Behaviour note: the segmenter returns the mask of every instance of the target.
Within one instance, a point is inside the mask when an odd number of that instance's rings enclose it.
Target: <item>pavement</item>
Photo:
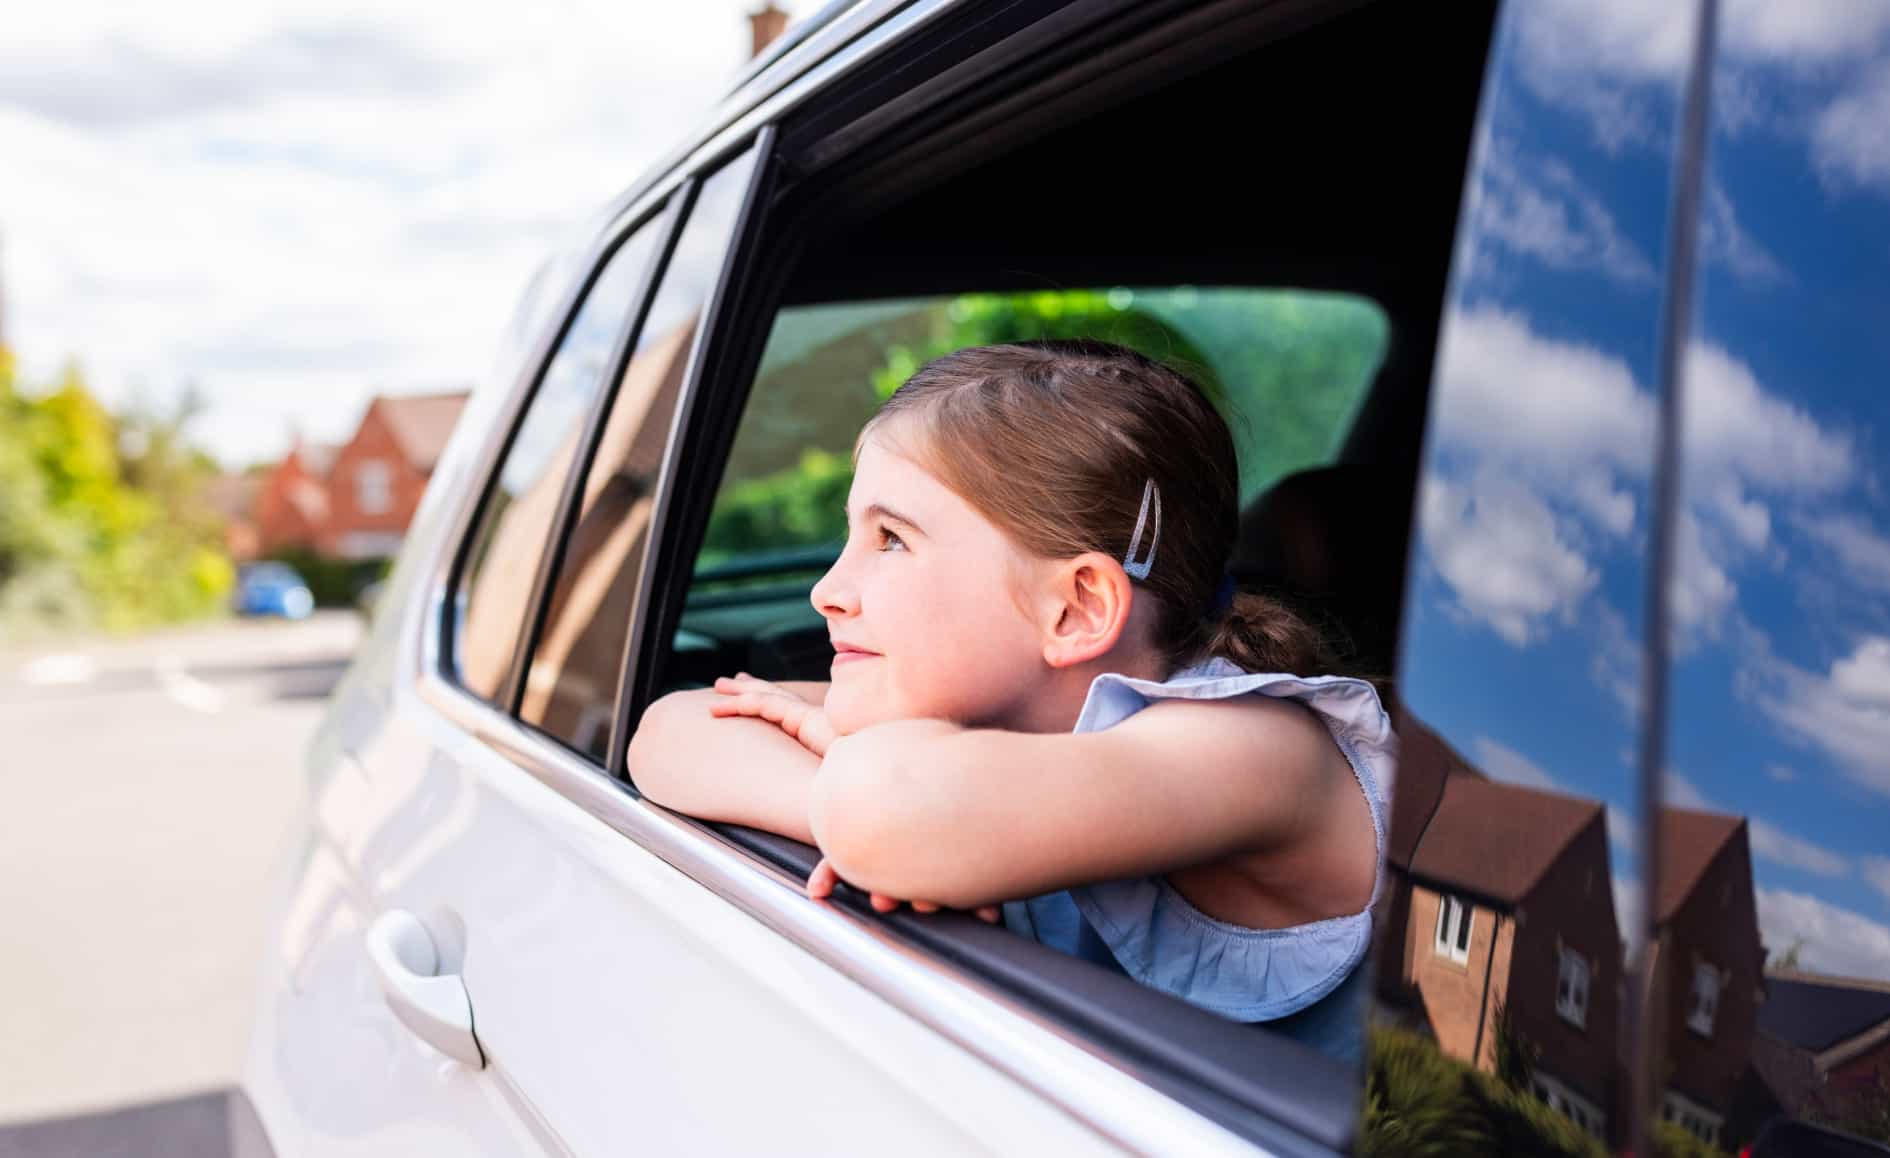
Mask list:
[[[188,1111],[208,1091],[228,1091],[238,1080],[269,917],[307,806],[302,754],[362,632],[353,612],[320,612],[301,623],[233,621],[122,640],[95,639],[0,651],[0,1129],[0,1153],[35,1136],[23,1123],[108,1118],[111,1111],[170,1101]]]

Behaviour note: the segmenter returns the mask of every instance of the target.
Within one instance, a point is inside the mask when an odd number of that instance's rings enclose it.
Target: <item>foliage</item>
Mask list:
[[[93,397],[76,365],[64,370],[50,388],[32,395],[19,387],[10,353],[0,348],[0,628],[9,633],[90,627],[118,630],[209,614],[222,606],[234,572],[221,547],[221,524],[207,502],[207,487],[216,474],[214,463],[185,444],[182,430],[196,411],[193,397],[169,414],[136,410],[114,417]]]
[[[1652,1133],[1652,1148],[1657,1158],[1727,1158],[1727,1151],[1702,1140],[1676,1122],[1657,1119],[1654,1123]]]
[[[923,364],[954,349],[1001,342],[1089,337],[1124,345],[1177,368],[1197,382],[1227,417],[1240,450],[1243,499],[1288,472],[1328,460],[1332,439],[1376,367],[1386,339],[1384,319],[1374,306],[1339,296],[1281,292],[1168,290],[1152,293],[1117,289],[962,295],[945,303],[922,303],[900,321],[851,329],[808,351],[797,362],[763,372],[737,440],[774,441],[758,458],[795,464],[730,482],[716,499],[699,566],[708,566],[744,553],[834,542],[844,537],[843,504],[852,479],[847,443],[872,403],[886,399]],[[863,392],[835,382],[821,355],[850,341],[870,343],[896,329],[899,335],[872,347],[879,359]]]
[[[1494,1075],[1481,1072],[1444,1054],[1428,1037],[1406,1030],[1376,1026],[1371,1032],[1359,1153],[1366,1156],[1483,1155],[1563,1155],[1572,1158],[1599,1158],[1607,1152],[1601,1142],[1524,1089],[1512,1088]]]
[[[1541,1049],[1526,1037],[1510,1014],[1506,1001],[1498,1001],[1495,1007],[1494,1023],[1495,1045],[1495,1071],[1499,1080],[1512,1089],[1526,1091],[1530,1089],[1530,1081]]]

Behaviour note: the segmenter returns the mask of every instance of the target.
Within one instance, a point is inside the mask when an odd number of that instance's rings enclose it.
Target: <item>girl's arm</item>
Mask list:
[[[1308,837],[1360,788],[1322,723],[1299,704],[1259,697],[1227,701],[1162,701],[1103,731],[1071,735],[968,730],[934,719],[879,724],[833,742],[813,786],[811,828],[841,878],[859,887],[896,896],[923,896],[954,907],[971,907],[1095,881],[1156,874],[1250,850],[1277,847]]]
[[[726,698],[711,688],[672,693],[649,705],[628,745],[627,770],[638,791],[656,803],[701,819],[748,825],[813,844],[809,815],[810,790],[820,759],[775,724],[759,718],[710,716],[710,705]],[[827,683],[786,683],[778,685],[817,705],[825,701]]]

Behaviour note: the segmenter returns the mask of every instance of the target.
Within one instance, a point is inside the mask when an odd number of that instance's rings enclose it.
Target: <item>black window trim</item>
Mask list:
[[[677,210],[687,193],[686,179],[679,178],[604,230],[584,258],[585,273],[566,294],[555,315],[559,321],[533,343],[500,424],[504,437],[491,440],[475,466],[478,494],[452,528],[452,547],[437,615],[438,646],[435,658],[440,676],[475,699],[508,713],[515,712],[522,685],[521,655],[535,642],[546,564],[542,559],[518,631],[508,672],[494,701],[487,701],[461,683],[455,662],[458,627],[454,600],[470,564],[472,549],[499,477],[550,366],[596,284],[617,252],[643,228],[659,225],[658,218],[670,214],[656,257],[666,258],[681,216]],[[639,326],[650,289],[646,271],[634,294],[630,316]],[[570,479],[565,480],[549,543],[560,543],[563,537],[563,508],[569,497]],[[612,368],[616,367],[627,335],[621,331],[613,343]],[[588,439],[594,413],[586,416],[586,451],[594,450]],[[600,399],[607,403],[612,390],[600,390]]]
[[[627,363],[634,350],[656,290],[691,210],[703,179],[692,176],[638,225],[621,233],[616,244],[597,265],[592,284],[643,228],[661,230],[631,293],[631,305],[612,343],[612,352],[603,369],[598,396],[584,420],[578,450],[565,478],[547,537],[547,548],[539,560],[506,684],[505,711],[516,717],[520,711],[532,659],[547,622],[550,595],[565,548],[580,511],[583,490]],[[549,367],[549,359],[540,370],[540,380]]]

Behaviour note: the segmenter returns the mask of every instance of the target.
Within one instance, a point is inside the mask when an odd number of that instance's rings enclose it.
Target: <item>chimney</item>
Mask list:
[[[785,31],[789,18],[787,13],[770,2],[765,4],[760,10],[750,13],[748,17],[751,27],[753,48],[751,57],[759,57],[766,48]]]

